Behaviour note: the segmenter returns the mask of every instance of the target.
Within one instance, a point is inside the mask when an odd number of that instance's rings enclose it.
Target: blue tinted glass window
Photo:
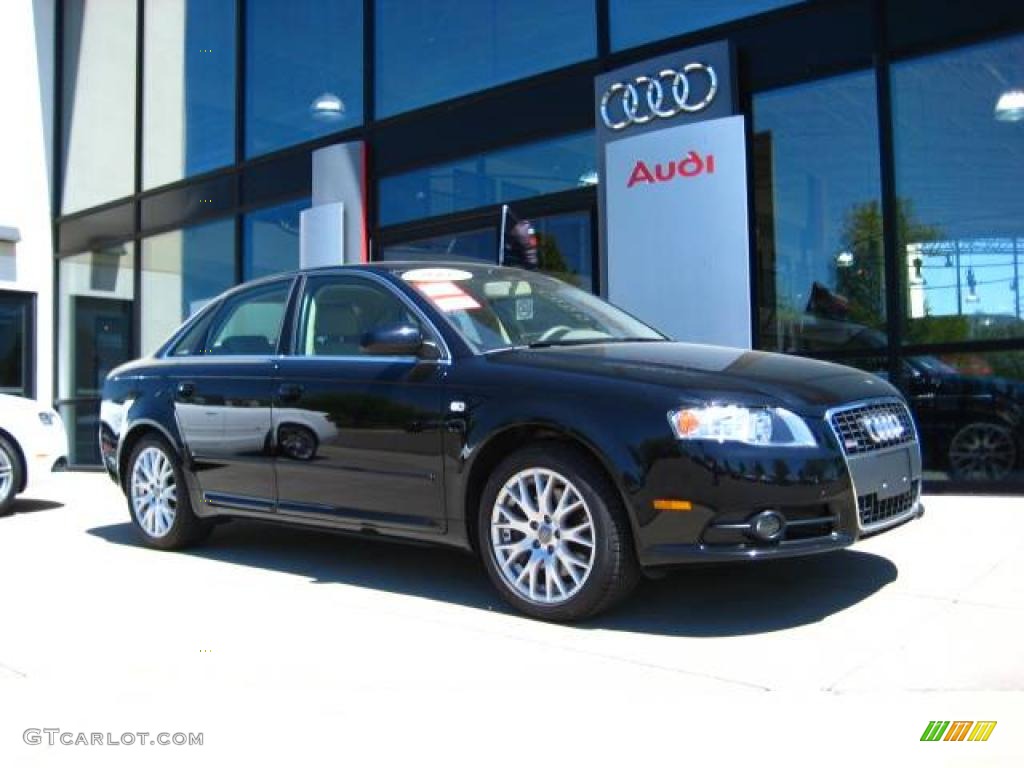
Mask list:
[[[593,292],[593,253],[590,216],[586,213],[571,213],[531,219],[538,240],[538,258],[540,270],[584,290]]]
[[[142,242],[141,304],[142,308],[142,353],[151,353],[187,318],[233,284],[235,279],[234,240],[234,219],[224,219],[145,238]]]
[[[250,212],[244,218],[243,280],[248,280],[298,268],[300,256],[300,212],[311,207],[309,198],[282,205]]]
[[[1024,271],[1024,38],[1020,36],[950,52],[894,63],[892,76],[896,185],[901,214],[899,261],[906,267],[905,341],[920,344],[1024,336],[1021,281]]]
[[[147,0],[145,8],[143,151],[143,185],[152,188],[230,164],[234,160],[235,78],[235,0]]]
[[[445,214],[520,199],[557,192],[592,183],[595,165],[595,149],[593,135],[588,133],[565,137],[480,155],[453,162],[383,179],[380,184],[380,219],[384,225]]]
[[[882,216],[875,78],[871,72],[861,72],[756,94],[754,98],[754,170],[761,347],[796,354],[851,348],[885,348],[886,289],[882,237]]]
[[[482,229],[455,233],[397,244],[384,247],[381,254],[381,260],[388,261],[460,261],[467,260],[484,261],[496,263],[498,256],[498,232],[496,228]]]
[[[362,0],[303,0],[299,2],[283,2],[279,0],[248,0],[246,8],[246,155],[250,157],[359,125],[363,118]]]
[[[595,0],[560,0],[554,3],[538,0],[376,0],[376,90],[378,115],[385,117],[591,58],[596,55]]]
[[[686,33],[796,3],[801,0],[609,0],[612,48],[618,50]]]

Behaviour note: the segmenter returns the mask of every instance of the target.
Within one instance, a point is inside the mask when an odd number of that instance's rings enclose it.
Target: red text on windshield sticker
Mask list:
[[[425,296],[439,309],[444,312],[452,312],[460,310],[479,309],[480,305],[477,301],[454,283],[449,281],[440,281],[436,282],[425,282],[415,283],[416,288]]]

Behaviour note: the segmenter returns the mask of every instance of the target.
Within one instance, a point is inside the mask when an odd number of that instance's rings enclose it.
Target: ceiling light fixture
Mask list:
[[[1000,96],[994,110],[994,115],[996,120],[1002,122],[1018,122],[1024,120],[1024,90],[1018,89],[1013,89],[1003,92]]]
[[[315,98],[310,105],[310,111],[313,118],[318,120],[331,122],[340,120],[344,118],[346,110],[345,104],[341,98],[332,92],[326,91]]]

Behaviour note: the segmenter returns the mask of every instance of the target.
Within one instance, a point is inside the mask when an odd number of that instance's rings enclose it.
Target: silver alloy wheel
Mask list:
[[[491,513],[491,537],[492,555],[505,583],[521,597],[533,603],[548,605],[562,604],[578,593],[592,572],[596,550],[594,521],[587,505],[578,489],[562,475],[545,468],[536,467],[523,470],[508,479],[498,495]]]
[[[131,502],[137,521],[145,532],[153,538],[160,538],[166,535],[174,524],[177,506],[175,477],[171,461],[162,450],[153,445],[143,450],[136,458],[131,477]]]
[[[12,459],[4,448],[0,445],[0,502],[6,500],[11,492],[14,479],[14,468]]]
[[[977,480],[999,480],[1005,478],[1014,468],[1016,461],[1016,448],[1013,436],[1009,429],[996,424],[979,422],[970,424],[962,428],[951,440],[949,450],[949,461],[954,475],[960,479]]]

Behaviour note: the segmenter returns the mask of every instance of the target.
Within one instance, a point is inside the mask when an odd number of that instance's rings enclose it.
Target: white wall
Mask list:
[[[0,98],[0,225],[20,229],[21,239],[13,248],[0,249],[0,289],[35,293],[37,297],[35,370],[36,394],[42,401],[51,402],[53,398],[53,255],[51,231],[51,181],[54,71],[54,0],[1,0],[0,5]]]

